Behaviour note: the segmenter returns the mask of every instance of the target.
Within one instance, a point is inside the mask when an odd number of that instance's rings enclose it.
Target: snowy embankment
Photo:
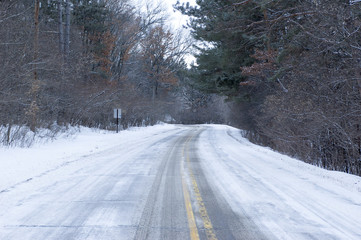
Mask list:
[[[149,127],[131,128],[127,130],[117,133],[109,131],[87,128],[83,127],[70,129],[66,132],[59,135],[55,140],[46,142],[39,140],[29,148],[13,147],[6,147],[0,146],[0,192],[12,187],[17,184],[24,182],[34,177],[63,165],[65,165],[89,155],[109,149],[115,146],[121,146],[123,143],[127,145],[131,142],[143,138],[151,136],[160,132],[175,129],[176,125],[169,125],[166,124]]]
[[[361,239],[361,177],[322,169],[254,144],[242,137],[239,130],[231,127],[224,126],[210,125],[210,130],[202,133],[198,142],[199,153],[202,159],[202,166],[210,183],[226,200],[235,212],[248,215],[259,226],[277,239],[356,239]]]
[[[259,153],[255,157],[257,156],[263,160],[263,163],[267,163],[275,167],[275,170],[280,169],[287,170],[285,171],[299,175],[304,174],[308,174],[309,180],[317,182],[323,179],[322,182],[326,182],[341,186],[355,192],[361,192],[361,177],[341,172],[328,170],[306,163],[302,161],[277,152],[267,147],[263,147],[252,143],[247,139],[242,136],[242,132],[238,129],[229,126],[219,125],[210,125],[211,127],[217,129],[221,132],[227,132],[227,135],[233,139],[228,138],[223,140],[218,139],[217,142],[230,146],[234,145],[233,140],[235,140],[239,143],[236,147],[243,147],[238,150],[239,155]]]

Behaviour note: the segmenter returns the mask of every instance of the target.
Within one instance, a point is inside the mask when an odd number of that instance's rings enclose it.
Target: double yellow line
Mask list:
[[[203,222],[204,227],[206,231],[206,235],[208,240],[217,240],[212,224],[209,217],[203,200],[200,192],[198,186],[197,182],[192,170],[189,157],[189,143],[195,135],[191,135],[186,141],[183,147],[182,155],[186,160],[188,170],[192,186],[199,208],[199,212]],[[191,240],[200,240],[199,235],[193,211],[187,184],[185,180],[183,170],[182,172],[182,183],[184,199],[187,213],[188,223],[190,231],[190,236]]]

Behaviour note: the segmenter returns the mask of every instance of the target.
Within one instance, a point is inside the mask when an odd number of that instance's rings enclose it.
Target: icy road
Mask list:
[[[259,239],[323,239],[361,240],[361,178],[342,173],[332,172],[317,168],[251,143],[242,137],[239,130],[230,127],[213,125],[197,126],[183,126],[173,125],[134,132],[130,134],[122,133],[108,139],[103,135],[98,138],[93,136],[92,142],[99,142],[95,149],[84,154],[60,153],[59,147],[65,150],[69,145],[58,144],[53,152],[38,150],[22,150],[26,159],[19,161],[20,156],[10,150],[0,151],[0,173],[7,178],[0,176],[0,239],[18,240],[49,240],[92,239],[96,240],[129,239]],[[36,166],[32,172],[26,171],[22,165]],[[95,147],[90,144],[80,147],[84,149]],[[113,144],[99,144],[105,139]],[[72,139],[74,147],[80,142]],[[16,161],[17,166],[11,166]]]

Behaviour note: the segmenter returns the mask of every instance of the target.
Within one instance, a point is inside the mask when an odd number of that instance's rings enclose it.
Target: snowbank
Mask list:
[[[78,128],[73,127],[57,136],[53,141],[41,141],[39,138],[30,148],[14,147],[8,147],[0,146],[0,192],[10,188],[15,185],[28,180],[31,178],[50,170],[79,159],[90,154],[100,152],[118,145],[128,143],[137,139],[142,138],[156,134],[161,131],[168,131],[176,128],[176,125],[161,124],[149,127],[135,127],[118,133],[102,130],[82,127]]]

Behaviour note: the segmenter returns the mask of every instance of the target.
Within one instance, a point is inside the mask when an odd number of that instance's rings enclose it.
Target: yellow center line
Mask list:
[[[191,240],[199,240],[199,236],[198,231],[195,220],[194,215],[192,209],[190,197],[187,188],[184,178],[183,177],[182,181],[184,197],[186,208],[188,220],[188,224],[190,231],[190,236]]]
[[[195,220],[194,215],[192,208],[189,192],[187,188],[187,185],[185,181],[183,171],[182,172],[182,182],[183,192],[186,209],[188,221],[188,225],[190,230],[190,236],[191,240],[197,240],[201,239],[199,237],[198,231]],[[186,145],[184,145],[182,153],[182,154],[184,158],[185,146]],[[187,139],[186,144],[191,138],[191,137]],[[183,167],[180,169],[183,170]]]
[[[190,136],[187,140],[183,148],[183,158],[186,151],[186,159],[187,165],[190,175],[192,187],[195,194],[196,199],[199,206],[199,212],[203,222],[204,227],[206,231],[206,235],[208,240],[217,240],[212,224],[209,217],[197,183],[197,182],[190,165],[189,150],[188,145],[193,136]],[[184,178],[183,178],[182,182],[185,201],[190,231],[190,235],[192,240],[199,240],[199,236],[198,231],[196,226],[189,195],[186,184]]]

